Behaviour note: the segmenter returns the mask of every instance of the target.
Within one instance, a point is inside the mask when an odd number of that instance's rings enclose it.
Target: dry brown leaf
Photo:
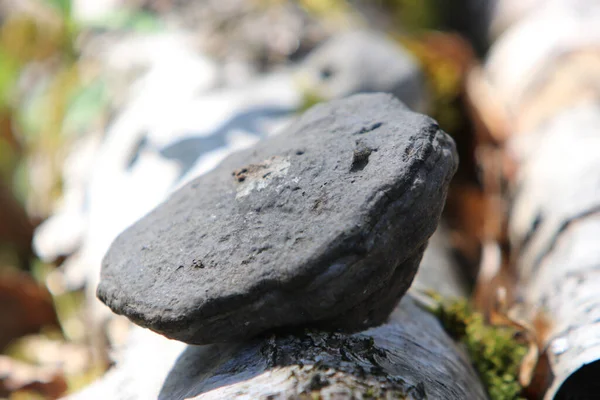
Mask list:
[[[489,323],[499,326],[510,326],[516,329],[528,345],[528,351],[521,363],[519,371],[519,383],[523,386],[526,397],[530,399],[541,398],[551,384],[553,377],[549,362],[548,355],[544,348],[545,336],[549,330],[551,322],[543,312],[537,312],[533,318],[527,317],[527,309],[520,304],[509,306],[509,302],[505,295],[499,289],[495,305],[490,315]]]
[[[19,203],[7,185],[0,177],[0,243],[7,243],[13,247],[19,254],[24,261],[32,254],[31,247],[34,226],[28,217],[24,209]]]
[[[10,341],[23,335],[37,332],[41,328],[49,325],[58,326],[58,322],[51,296],[45,288],[37,284],[28,274],[21,272],[5,271],[0,274],[0,349],[4,348]]]

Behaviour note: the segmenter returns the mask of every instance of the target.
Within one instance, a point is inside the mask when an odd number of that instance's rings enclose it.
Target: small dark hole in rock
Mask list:
[[[371,149],[360,144],[358,148],[354,150],[353,155],[352,164],[350,170],[351,172],[355,172],[363,170],[369,162],[369,157],[372,151]]]
[[[294,154],[299,155],[303,155],[304,153],[304,151],[300,150],[299,150]]]
[[[218,241],[220,242],[224,242],[230,239],[230,235],[228,234],[226,235],[224,235],[220,237]]]

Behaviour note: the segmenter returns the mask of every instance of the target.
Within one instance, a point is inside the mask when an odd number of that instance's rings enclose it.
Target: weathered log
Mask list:
[[[486,395],[469,361],[446,334],[435,317],[417,306],[410,297],[404,298],[385,325],[352,335],[314,332],[306,332],[294,335],[275,335],[259,338],[240,344],[186,346],[138,328],[132,334],[132,344],[123,363],[104,378],[70,399],[168,399],[283,398],[309,398],[317,394],[325,398],[401,398],[405,396],[416,399],[485,399]]]
[[[600,253],[598,243],[600,235],[600,160],[597,153],[600,148],[600,107],[591,106],[572,109],[556,117],[528,139],[535,148],[526,159],[521,161],[516,183],[520,189],[516,191],[510,223],[513,246],[519,250],[516,263],[519,287],[526,311],[525,316],[536,329],[537,340],[542,350],[547,352],[554,377],[546,396],[549,399],[577,393],[589,396],[598,391],[597,382],[590,379],[590,370],[600,373],[600,299],[597,294],[600,277]],[[527,146],[520,143],[519,148],[523,149]],[[578,383],[569,383],[572,379]]]
[[[509,161],[504,172],[509,185],[508,196],[510,200],[509,235],[513,256],[512,264],[517,274],[517,293],[520,300],[518,318],[533,328],[540,354],[547,355],[552,376],[547,377],[545,398],[592,398],[598,393],[598,382],[593,376],[600,374],[600,299],[595,295],[600,279],[600,254],[598,243],[600,232],[600,159],[597,154],[600,147],[600,108],[597,104],[600,97],[600,53],[597,49],[600,42],[600,3],[582,0],[573,2],[557,2],[522,18],[520,22],[506,31],[493,47],[483,74],[488,99],[494,99],[502,111],[500,125],[488,124],[495,139],[503,145]],[[480,107],[484,120],[494,120],[489,107]]]

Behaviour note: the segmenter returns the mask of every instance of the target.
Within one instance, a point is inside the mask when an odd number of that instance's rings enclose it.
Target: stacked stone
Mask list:
[[[410,111],[392,95],[378,93],[357,95],[313,107],[282,133],[261,142],[254,148],[232,155],[213,171],[190,182],[117,238],[104,258],[98,295],[113,311],[167,337],[193,344],[203,344],[240,341],[273,330],[292,330],[308,327],[329,331],[357,332],[385,322],[412,282],[428,240],[436,229],[445,200],[447,188],[458,162],[453,141],[428,117]]]

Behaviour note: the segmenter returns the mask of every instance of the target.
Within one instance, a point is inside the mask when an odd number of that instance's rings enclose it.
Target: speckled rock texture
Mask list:
[[[312,327],[335,331],[358,331],[383,323],[411,284],[429,237],[436,228],[445,199],[447,187],[458,163],[453,141],[428,117],[410,111],[391,94],[363,94],[313,107],[285,132],[261,142],[254,148],[232,155],[213,171],[196,179],[176,192],[162,204],[121,234],[114,242],[104,258],[98,295],[115,313],[126,315],[134,322],[171,338],[194,344],[205,344],[241,340],[272,329],[301,327]]]

